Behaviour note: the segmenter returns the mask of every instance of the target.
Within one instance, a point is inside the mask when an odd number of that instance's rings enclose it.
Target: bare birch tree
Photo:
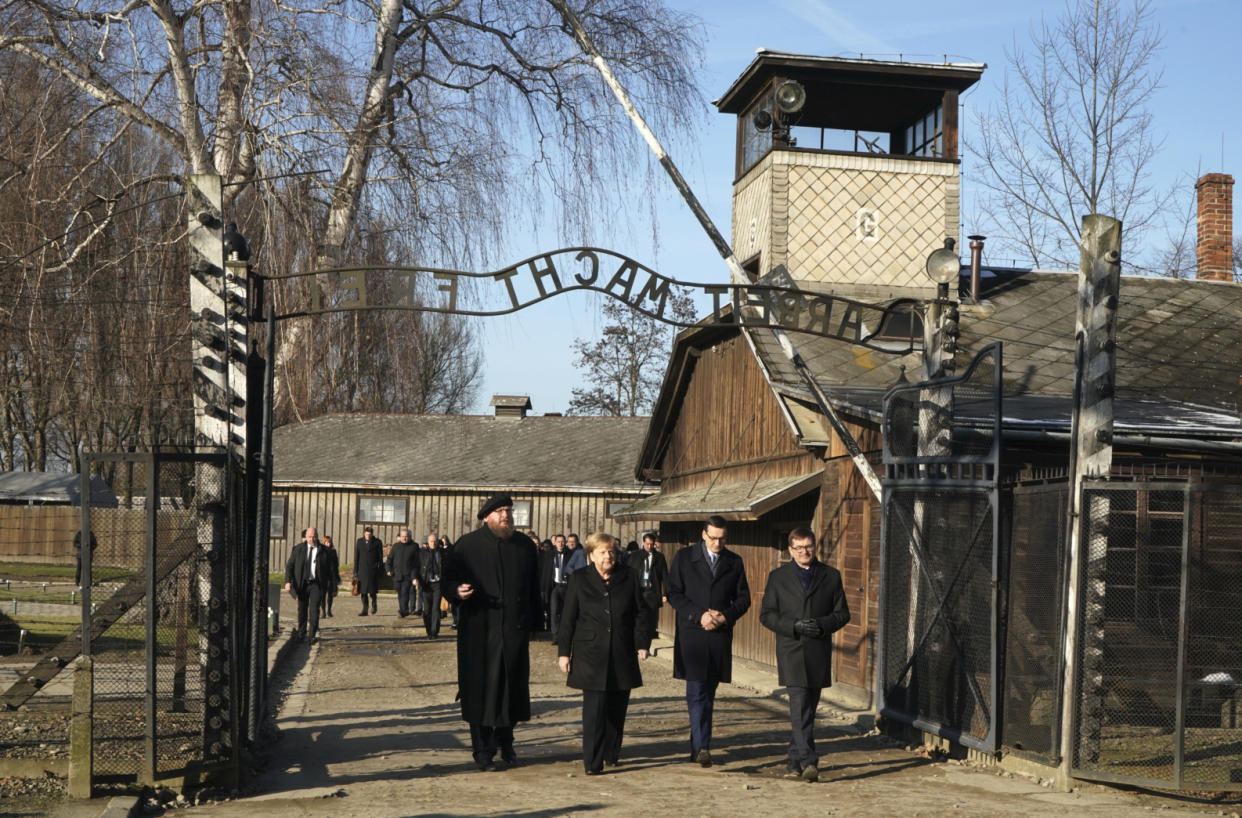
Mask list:
[[[1151,162],[1159,148],[1147,102],[1163,77],[1158,58],[1162,36],[1151,20],[1151,0],[1068,0],[1064,12],[1054,22],[1043,19],[1032,28],[1026,48],[1016,42],[1006,52],[1008,62],[1000,102],[978,117],[978,137],[967,141],[983,166],[973,179],[987,191],[983,209],[995,223],[985,228],[1001,242],[998,252],[1027,254],[1037,266],[1077,267],[1081,217],[1098,212],[1120,219],[1129,233],[1151,225],[1167,198],[1150,180]]]
[[[136,130],[179,159],[171,174],[216,172],[225,180],[225,213],[240,224],[262,262],[283,273],[339,265],[366,251],[359,225],[384,220],[397,235],[395,264],[431,263],[463,267],[490,259],[509,228],[527,226],[540,212],[539,193],[549,191],[562,229],[577,240],[599,210],[644,181],[631,158],[643,149],[550,5],[542,0],[383,0],[326,4],[244,0],[0,0],[0,55],[37,68],[77,92],[80,111],[62,138],[105,147]],[[667,133],[684,132],[699,106],[693,81],[698,25],[651,0],[584,0],[578,12],[598,44],[655,124]],[[364,405],[362,381],[341,388],[311,364],[324,323],[311,319],[281,327],[279,367],[289,416]],[[48,245],[61,255],[46,264],[67,266],[106,238],[117,212],[163,193],[170,174],[119,168],[109,184],[87,193],[78,181],[76,208],[90,202],[90,221],[61,219],[74,240]],[[479,362],[467,344],[456,357],[458,368],[412,366],[392,376],[415,382],[439,376],[426,407],[460,407]],[[296,295],[296,283],[272,293],[279,306]],[[110,172],[103,151],[83,165]],[[15,246],[11,259],[29,256],[34,239]],[[344,356],[366,352],[365,344],[349,344],[335,351]],[[285,374],[303,374],[297,398]],[[38,160],[58,161],[51,145]]]

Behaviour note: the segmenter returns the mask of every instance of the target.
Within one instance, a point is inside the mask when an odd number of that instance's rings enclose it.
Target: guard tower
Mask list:
[[[755,278],[782,264],[801,287],[862,298],[935,297],[935,286],[923,272],[928,254],[959,234],[958,97],[981,77],[983,64],[929,64],[806,56],[763,50],[715,104],[722,113],[738,114],[731,245],[747,272]]]

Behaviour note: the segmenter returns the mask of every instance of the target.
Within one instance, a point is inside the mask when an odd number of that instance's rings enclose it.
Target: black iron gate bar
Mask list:
[[[91,464],[98,462],[123,463],[143,463],[146,468],[144,571],[145,586],[141,595],[132,595],[107,611],[93,612],[89,591],[91,583],[89,548],[83,547],[82,655],[91,656],[90,634],[98,623],[102,632],[145,596],[147,607],[145,622],[145,671],[143,756],[140,779],[151,783],[159,778],[157,697],[158,685],[158,624],[157,585],[162,578],[195,554],[197,546],[186,555],[171,552],[161,561],[157,546],[158,513],[162,498],[159,490],[160,466],[169,463],[190,463],[225,467],[229,458],[223,453],[152,453],[84,453],[82,457],[83,490],[82,495],[83,518],[88,521],[90,505],[89,481]],[[238,642],[234,636],[227,652],[233,690],[230,696],[235,713],[240,703],[237,697],[239,663],[237,655]],[[225,525],[226,541],[223,545],[223,558],[235,561],[237,533],[233,525]],[[89,542],[90,529],[87,523],[79,534],[84,545]],[[204,720],[209,718],[213,703],[204,701]],[[109,621],[96,623],[93,618],[102,613]],[[238,754],[238,744],[233,740],[232,755]],[[223,480],[232,479],[226,468]],[[231,597],[235,589],[226,589]],[[229,720],[236,724],[236,717]]]
[[[884,689],[887,681],[897,682],[910,671],[936,624],[944,617],[956,656],[965,660],[964,649],[951,618],[945,616],[948,598],[931,571],[922,533],[894,499],[895,489],[953,490],[986,495],[991,512],[992,546],[989,629],[989,701],[996,702],[1000,688],[998,587],[999,569],[999,469],[1002,411],[1003,345],[995,343],[980,350],[961,375],[896,386],[885,396],[883,448],[885,471],[882,524],[887,532],[891,515],[901,515],[902,530],[909,532],[909,545],[918,560],[918,570],[935,599],[936,611],[900,671],[892,680],[877,672],[877,696],[882,714],[988,753],[996,752],[999,736],[998,725],[977,681],[970,673],[963,674],[972,695],[987,721],[987,734],[980,739],[959,728],[924,719],[922,714],[897,711],[888,705],[890,690]],[[897,395],[934,389],[951,389],[970,382],[982,363],[990,358],[993,363],[991,390],[991,438],[987,453],[981,454],[942,453],[927,455],[893,453],[891,421]],[[888,656],[891,625],[883,615],[878,626],[881,659]],[[887,533],[881,535],[880,574],[887,582],[889,553]],[[987,518],[978,521],[972,534],[971,552]],[[949,586],[950,591],[967,564],[963,557]],[[982,474],[970,467],[983,465]],[[884,587],[883,593],[894,593],[894,589]]]

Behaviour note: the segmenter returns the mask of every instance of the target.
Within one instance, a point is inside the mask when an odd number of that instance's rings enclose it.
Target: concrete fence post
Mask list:
[[[72,712],[70,726],[70,747],[68,792],[71,799],[90,799],[92,792],[93,766],[92,730],[93,714],[93,659],[89,656],[79,656],[75,663],[73,679]]]

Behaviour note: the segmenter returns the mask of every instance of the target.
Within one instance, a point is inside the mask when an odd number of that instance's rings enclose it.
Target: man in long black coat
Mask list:
[[[649,638],[654,639],[658,629],[658,612],[665,602],[664,591],[668,573],[667,563],[663,554],[657,549],[658,541],[656,532],[650,531],[643,534],[641,548],[628,555],[628,566],[634,571],[640,582],[645,600],[653,613],[649,621]]]
[[[310,527],[304,531],[304,540],[294,546],[287,561],[285,590],[293,593],[297,600],[297,639],[309,638],[311,642],[317,641],[320,612],[320,602],[330,578],[330,558],[327,548],[318,542],[317,529]]]
[[[355,575],[359,581],[359,589],[362,602],[361,616],[368,616],[368,597],[371,613],[377,613],[377,597],[381,575],[384,570],[383,542],[375,535],[371,526],[365,526],[363,537],[356,540],[354,556],[355,562],[354,569]]]
[[[529,644],[531,634],[538,630],[542,616],[537,571],[538,563],[536,545],[513,527],[512,500],[506,495],[495,495],[484,504],[477,516],[485,524],[458,539],[446,560],[442,583],[445,595],[460,602],[457,636],[458,688],[463,721],[469,722],[474,760],[481,771],[494,768],[497,750],[504,766],[512,766],[517,760],[513,745],[513,725],[530,719]]]
[[[850,614],[839,571],[816,560],[816,538],[808,528],[798,528],[789,535],[789,548],[792,560],[770,572],[760,612],[761,623],[775,633],[779,683],[787,686],[792,729],[786,777],[818,781],[818,759],[813,736],[814,718],[823,687],[831,687],[832,635],[850,621]]]
[[[714,514],[705,521],[701,542],[679,550],[673,559],[666,587],[667,598],[677,614],[674,647],[674,678],[686,680],[686,694],[691,730],[691,759],[706,768],[712,765],[710,753],[714,700],[718,683],[731,681],[731,657],[733,626],[751,605],[750,593],[741,556],[725,548],[726,520]]]

